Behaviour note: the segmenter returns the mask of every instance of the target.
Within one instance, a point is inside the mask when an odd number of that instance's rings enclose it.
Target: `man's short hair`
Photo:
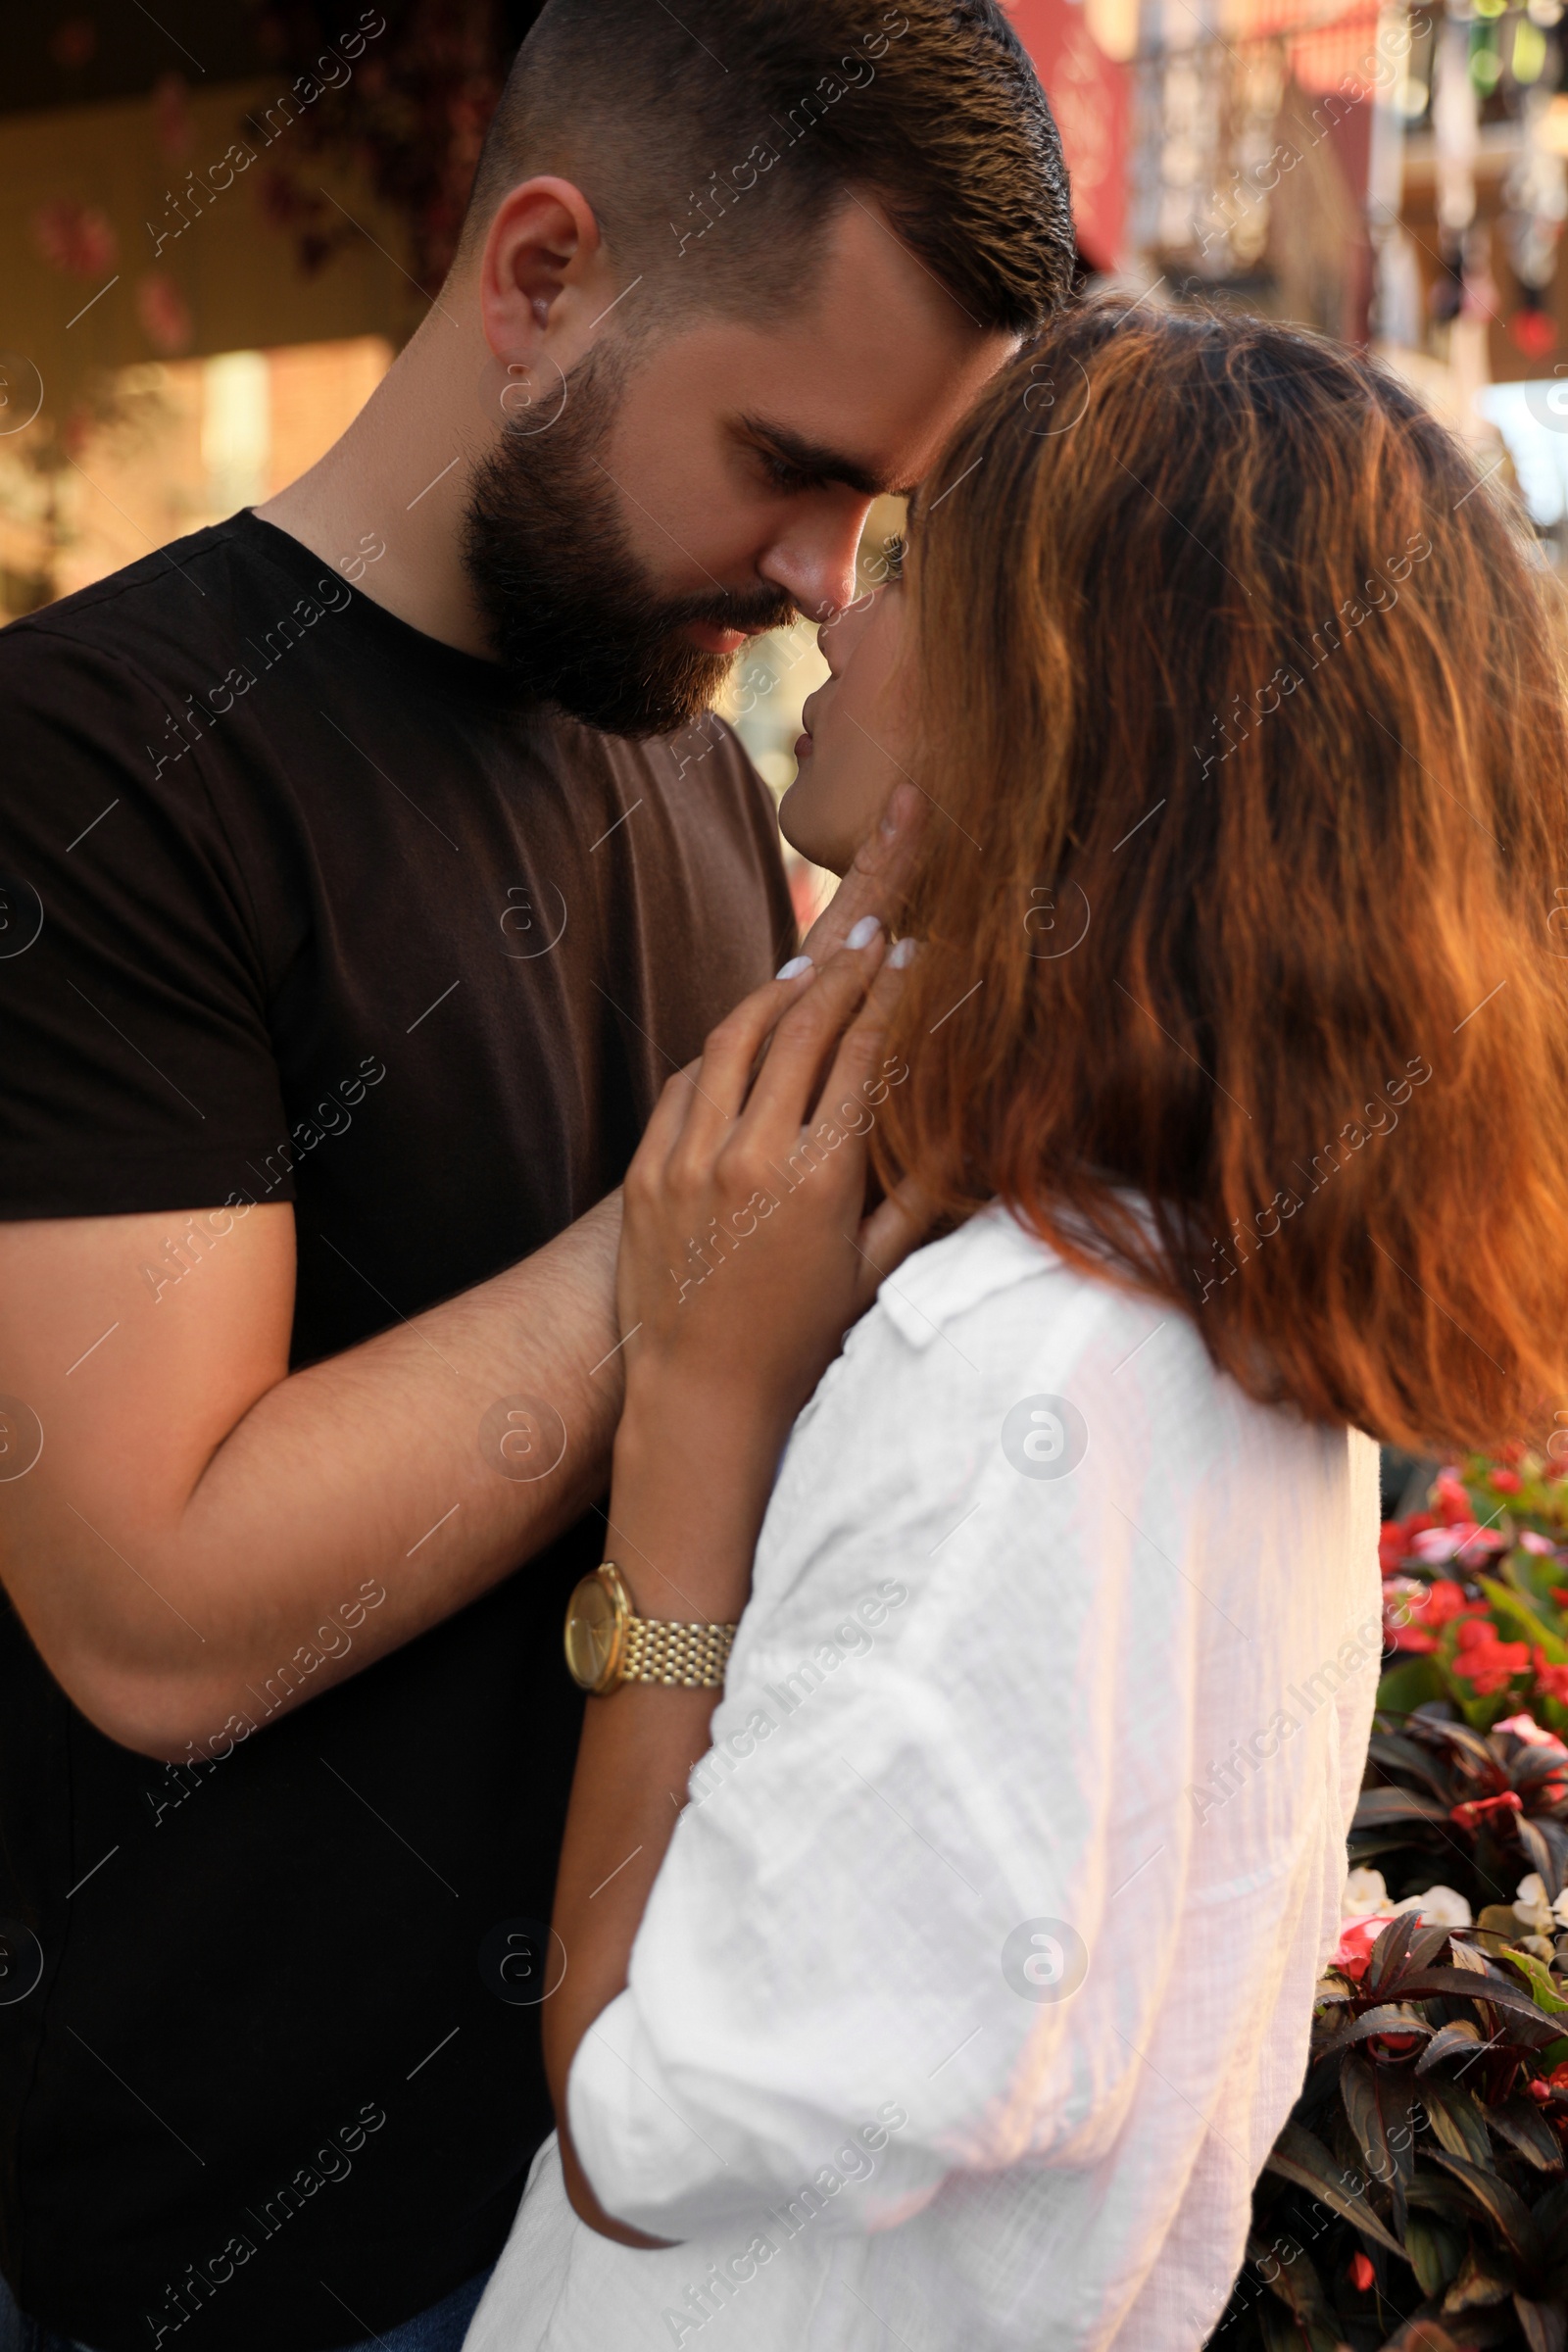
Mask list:
[[[679,0],[678,17],[658,0],[548,0],[516,58],[483,146],[461,250],[471,255],[507,190],[538,172],[569,177],[592,203],[611,260],[627,282],[643,273],[662,308],[779,313],[801,297],[821,255],[823,229],[847,201],[874,199],[906,247],[983,329],[1029,334],[1065,299],[1072,283],[1074,242],[1065,171],[1055,124],[1032,68],[997,0]]]

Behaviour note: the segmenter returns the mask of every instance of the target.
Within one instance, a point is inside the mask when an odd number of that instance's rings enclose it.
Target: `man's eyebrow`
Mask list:
[[[785,426],[745,414],[738,419],[741,428],[749,437],[803,474],[828,482],[841,482],[864,496],[875,497],[892,493],[902,487],[883,474],[872,470],[831,447],[813,442]]]

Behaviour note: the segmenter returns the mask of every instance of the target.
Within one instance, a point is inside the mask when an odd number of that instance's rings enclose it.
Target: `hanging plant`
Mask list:
[[[356,62],[350,78],[298,118],[264,166],[260,196],[266,218],[294,238],[302,269],[313,273],[360,234],[320,191],[321,164],[330,161],[356,172],[406,225],[406,267],[424,293],[434,296],[451,265],[482,140],[515,49],[543,1],[507,6],[503,0],[381,0],[373,12],[385,25]],[[256,8],[259,39],[273,69],[289,80],[308,75],[340,27],[340,11],[316,0],[265,0]]]

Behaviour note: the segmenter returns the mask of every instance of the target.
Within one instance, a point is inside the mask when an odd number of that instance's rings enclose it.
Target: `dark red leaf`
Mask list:
[[[1562,2146],[1556,2132],[1530,2099],[1516,2094],[1503,2102],[1487,2107],[1487,2121],[1492,2130],[1505,2139],[1541,2172],[1561,2173],[1564,2168]]]
[[[1544,2303],[1530,2301],[1516,2293],[1512,2300],[1530,2352],[1564,2352],[1568,2345],[1568,2316],[1561,2302]]]
[[[1538,2251],[1539,2233],[1530,2210],[1515,2190],[1494,2173],[1446,2151],[1438,2151],[1435,2159],[1461,2179],[1487,2210],[1511,2251],[1528,2265],[1533,2263]]]

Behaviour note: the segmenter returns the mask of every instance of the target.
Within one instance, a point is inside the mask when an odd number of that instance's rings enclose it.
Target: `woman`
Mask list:
[[[932,801],[906,920],[914,959],[862,937],[819,974],[790,967],[717,1030],[698,1070],[670,1082],[628,1178],[619,1294],[628,1372],[603,1575],[574,1604],[571,1650],[589,1698],[542,2015],[559,2118],[469,2341],[482,2352],[675,2345],[1189,2350],[1212,2328],[1243,2253],[1250,2190],[1301,2081],[1314,1982],[1333,1937],[1379,1662],[1376,1438],[1427,1450],[1529,1434],[1564,1395],[1568,994],[1548,927],[1568,771],[1561,683],[1528,551],[1457,445],[1372,365],[1281,328],[1093,304],[1068,315],[995,386],[947,456],[914,519],[910,580],[837,626],[786,828],[808,854],[841,865],[901,770]],[[649,1647],[687,1686],[613,1681]],[[889,1189],[864,1215],[867,1161]],[[946,1235],[897,1263],[933,1217]]]

